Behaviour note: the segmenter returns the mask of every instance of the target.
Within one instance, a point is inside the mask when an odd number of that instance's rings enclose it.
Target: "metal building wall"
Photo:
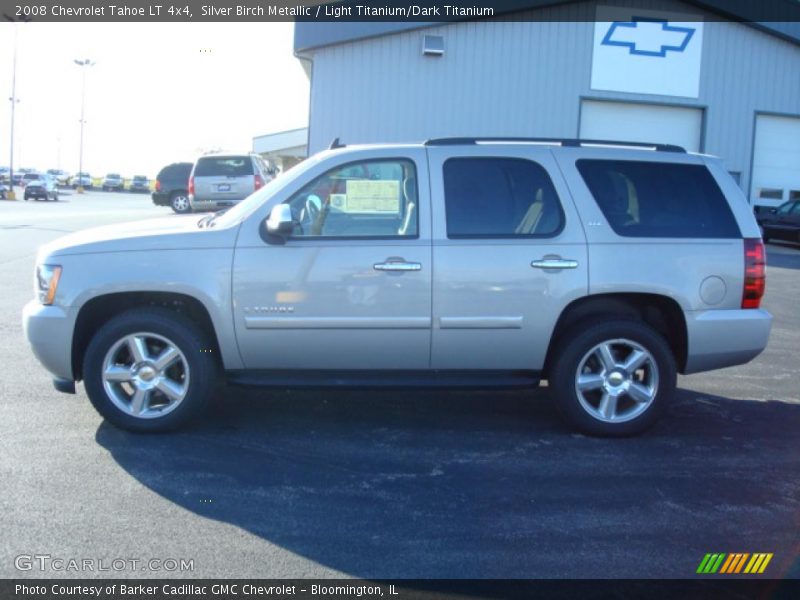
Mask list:
[[[313,51],[310,122],[310,152],[321,150],[337,136],[345,143],[416,141],[430,137],[458,135],[549,136],[577,137],[582,98],[658,103],[705,108],[703,151],[724,157],[728,170],[741,172],[742,188],[748,189],[756,111],[800,116],[800,46],[743,24],[707,21],[704,28],[700,97],[696,99],[590,90],[594,8],[590,4],[577,3],[539,10],[548,21],[523,21],[497,20],[451,24],[326,47]],[[421,56],[422,35],[435,34],[445,37],[445,55],[440,58]],[[678,2],[653,0],[652,9],[671,9],[692,14],[704,14],[699,8]]]

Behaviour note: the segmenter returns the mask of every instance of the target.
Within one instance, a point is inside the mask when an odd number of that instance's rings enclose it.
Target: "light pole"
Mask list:
[[[82,175],[83,171],[82,167],[85,114],[85,99],[86,77],[86,67],[90,67],[96,64],[87,58],[83,60],[74,59],[74,63],[81,67],[82,77],[82,93],[81,102],[80,133],[79,164],[77,193],[84,193],[84,189],[82,183]]]
[[[10,142],[9,173],[9,189],[8,200],[16,200],[13,181],[14,181],[14,141],[15,111],[16,105],[19,101],[16,96],[16,76],[17,54],[17,25],[13,22],[14,36],[13,58],[12,75],[12,87],[10,100],[11,104]]]

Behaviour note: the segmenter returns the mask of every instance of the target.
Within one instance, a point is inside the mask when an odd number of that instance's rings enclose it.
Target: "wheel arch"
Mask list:
[[[544,376],[547,377],[557,348],[562,338],[572,329],[584,323],[602,318],[624,317],[639,320],[651,326],[667,340],[676,362],[679,372],[684,373],[686,365],[688,352],[688,336],[685,316],[682,309],[676,300],[665,295],[642,293],[610,293],[585,296],[575,300],[565,307],[557,321],[550,339],[544,365]]]
[[[78,380],[82,379],[83,359],[90,340],[96,331],[115,316],[133,308],[154,307],[165,308],[186,315],[206,333],[214,346],[215,355],[223,359],[216,329],[208,308],[198,299],[187,294],[171,292],[150,291],[111,293],[95,296],[82,305],[77,315],[72,340],[71,357],[73,377]]]

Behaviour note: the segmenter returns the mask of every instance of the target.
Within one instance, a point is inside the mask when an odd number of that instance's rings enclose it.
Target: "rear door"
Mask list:
[[[241,200],[254,191],[254,173],[251,159],[248,155],[232,156],[215,156],[201,157],[198,161],[194,173],[195,197],[202,201],[215,201],[220,202]]]
[[[433,296],[432,368],[438,369],[541,371],[554,327],[563,307],[587,292],[587,250],[583,232],[568,192],[549,149],[532,146],[477,145],[429,148],[434,223],[433,246],[434,275]]]

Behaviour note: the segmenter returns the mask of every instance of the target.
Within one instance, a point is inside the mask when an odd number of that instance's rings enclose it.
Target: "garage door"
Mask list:
[[[751,192],[751,199],[755,204],[765,206],[776,206],[790,199],[800,199],[800,118],[760,115],[756,118],[756,129],[753,159],[753,168]]]
[[[703,114],[701,109],[657,105],[584,100],[582,104],[581,112],[580,137],[586,139],[619,140],[676,144],[685,148],[689,151],[699,151],[700,147]]]

